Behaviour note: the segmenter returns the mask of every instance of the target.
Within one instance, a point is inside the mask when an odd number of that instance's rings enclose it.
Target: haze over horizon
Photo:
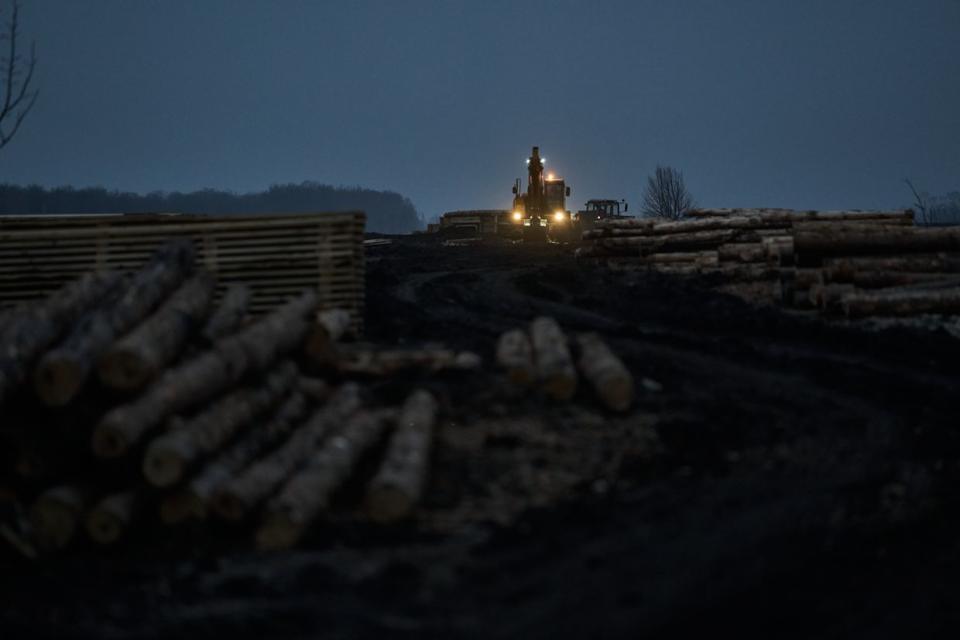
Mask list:
[[[953,0],[890,1],[844,0],[785,3],[756,0],[661,2],[367,2],[333,3],[246,0],[166,1],[83,0],[24,0],[21,17],[22,38],[37,41],[39,101],[15,139],[0,152],[0,182],[105,187],[139,192],[196,190],[206,187],[246,192],[303,180],[396,191],[411,199],[425,219],[451,209],[509,207],[513,178],[522,176],[531,145],[540,145],[549,169],[568,178],[574,210],[589,198],[623,198],[637,204],[646,177],[659,163],[681,168],[698,204],[706,206],[768,206],[821,209],[898,207],[912,200],[903,178],[934,194],[960,190],[960,2]]]

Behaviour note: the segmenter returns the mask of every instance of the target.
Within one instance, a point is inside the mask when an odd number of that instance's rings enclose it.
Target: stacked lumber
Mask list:
[[[195,267],[218,273],[215,301],[220,302],[230,285],[243,283],[247,288],[245,306],[255,317],[267,312],[307,287],[317,292],[319,308],[340,308],[349,312],[354,331],[360,331],[364,299],[364,214],[359,212],[251,215],[122,214],[0,216],[0,309],[42,297],[88,272],[106,271],[127,272],[139,268],[160,245],[173,237],[193,243]]]
[[[522,388],[534,387],[552,401],[567,402],[576,394],[581,377],[585,380],[600,402],[608,409],[618,412],[626,411],[632,406],[634,398],[634,384],[632,374],[598,334],[590,333],[575,335],[575,346],[554,318],[542,316],[534,319],[526,330],[518,328],[503,332],[496,346],[496,362],[506,373],[510,383]]]
[[[689,212],[688,218],[680,221],[630,219],[599,222],[595,228],[584,233],[585,245],[578,250],[578,257],[620,272],[654,271],[673,274],[714,276],[725,290],[756,298],[759,290],[728,285],[760,284],[766,299],[790,307],[855,318],[874,316],[907,316],[925,313],[957,314],[960,297],[960,228],[915,228],[912,211],[797,211],[782,209],[700,209]]]

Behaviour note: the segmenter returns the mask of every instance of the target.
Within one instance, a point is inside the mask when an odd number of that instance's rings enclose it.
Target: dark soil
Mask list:
[[[349,490],[340,509],[297,551],[264,555],[250,550],[249,534],[226,529],[145,531],[115,551],[81,548],[33,563],[2,555],[0,632],[6,637],[500,637],[680,637],[684,632],[794,638],[956,636],[960,618],[960,521],[960,341],[943,332],[904,328],[879,331],[829,324],[711,292],[700,282],[658,276],[630,277],[580,267],[563,247],[496,244],[448,247],[429,237],[408,237],[370,250],[366,339],[387,345],[438,342],[480,353],[489,364],[497,334],[542,314],[553,315],[568,331],[599,331],[623,358],[638,380],[638,405],[625,417],[604,413],[585,387],[568,406],[551,403],[532,392],[512,388],[488,365],[483,373],[381,382],[372,389],[385,402],[397,401],[416,383],[433,388],[444,412],[427,500],[414,522],[389,528],[370,526],[353,508]]]

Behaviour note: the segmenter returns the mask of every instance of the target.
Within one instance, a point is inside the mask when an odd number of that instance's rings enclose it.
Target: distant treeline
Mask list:
[[[19,214],[92,213],[138,213],[161,212],[196,213],[282,213],[359,210],[367,213],[367,230],[385,233],[402,233],[421,228],[422,223],[412,202],[396,192],[330,186],[311,182],[297,184],[274,185],[262,192],[240,194],[212,189],[206,189],[189,193],[171,192],[152,192],[145,195],[109,190],[101,187],[83,188],[66,187],[48,188],[33,186],[0,185],[0,215]]]
[[[926,204],[928,221],[932,224],[960,224],[960,191],[954,191],[942,196],[927,196]]]

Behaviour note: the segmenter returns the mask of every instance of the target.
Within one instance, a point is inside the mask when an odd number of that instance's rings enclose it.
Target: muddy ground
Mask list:
[[[483,373],[377,382],[372,389],[383,402],[398,400],[416,383],[431,387],[441,399],[443,414],[428,496],[415,521],[389,528],[370,526],[354,508],[350,489],[341,497],[342,507],[296,551],[263,555],[251,550],[249,534],[218,528],[141,531],[135,540],[108,552],[87,546],[31,564],[1,551],[0,624],[4,637],[478,637],[675,637],[686,631],[798,638],[955,636],[960,620],[960,436],[958,418],[960,340],[939,330],[898,328],[868,331],[761,307],[704,288],[707,283],[653,275],[627,277],[578,266],[562,246],[533,248],[513,245],[444,246],[433,238],[409,237],[369,250],[367,340],[389,344],[439,342],[480,353],[490,363],[495,336],[540,314],[554,315],[569,331],[600,331],[639,380],[636,409],[621,417],[603,412],[586,387],[566,406],[509,386],[489,364]]]

